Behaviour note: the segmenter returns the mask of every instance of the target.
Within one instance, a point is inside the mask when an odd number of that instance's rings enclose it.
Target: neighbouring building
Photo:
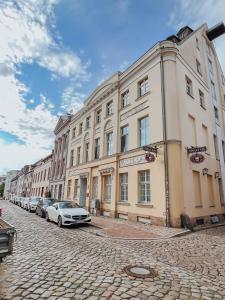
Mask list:
[[[49,196],[49,182],[51,174],[52,157],[52,153],[44,158],[35,163],[35,166],[33,172],[32,188],[32,192],[31,195],[33,196],[37,196],[44,197]]]
[[[31,196],[32,181],[33,171],[34,165],[25,165],[21,170],[17,178],[17,175],[15,179],[13,185],[16,185],[16,195],[24,197],[28,197]]]
[[[99,199],[99,208],[102,215],[143,222],[171,226],[180,226],[180,214],[187,214],[193,223],[213,222],[219,220],[224,220],[225,210],[224,188],[225,184],[225,81],[212,40],[225,32],[225,26],[221,24],[211,29],[204,24],[194,31],[187,26],[181,29],[178,33],[156,44],[122,73],[116,73],[98,87],[86,100],[82,109],[73,116],[60,119],[55,131],[56,139],[53,157],[53,175],[50,188],[58,195],[59,184],[63,185],[64,167],[67,162],[64,198],[75,201],[88,209],[92,208],[95,199]],[[69,134],[68,154],[66,163],[67,136],[62,139],[62,134]]]
[[[9,190],[10,197],[19,195],[17,194],[18,188],[18,184],[19,178],[21,174],[21,171],[19,171],[19,172],[16,176],[11,179],[10,186],[10,192]]]
[[[50,188],[51,196],[56,199],[61,200],[63,196],[64,192],[64,188],[66,169],[67,152],[68,148],[69,134],[69,126],[71,118],[71,114],[67,114],[60,117],[58,122],[54,131],[55,137],[55,143],[52,160],[52,170],[50,180]]]
[[[11,192],[10,194],[10,192],[11,180],[21,171],[17,170],[11,170],[7,172],[6,177],[5,184],[4,195],[5,199],[9,199],[10,197]]]

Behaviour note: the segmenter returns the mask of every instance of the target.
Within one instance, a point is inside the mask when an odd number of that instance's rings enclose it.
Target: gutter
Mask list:
[[[164,164],[165,184],[165,191],[166,211],[166,225],[167,227],[171,227],[170,207],[170,200],[169,185],[169,181],[168,162],[168,154],[167,135],[167,128],[166,109],[165,89],[165,82],[164,67],[164,63],[162,54],[161,53],[160,60],[160,67],[161,85],[162,105],[162,116],[163,132],[164,152]]]

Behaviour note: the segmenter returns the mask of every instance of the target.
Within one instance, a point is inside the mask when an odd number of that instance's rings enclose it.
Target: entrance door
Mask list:
[[[87,178],[81,178],[80,181],[80,200],[79,202],[81,203],[79,203],[81,207],[85,207],[86,205],[86,200],[87,184]]]

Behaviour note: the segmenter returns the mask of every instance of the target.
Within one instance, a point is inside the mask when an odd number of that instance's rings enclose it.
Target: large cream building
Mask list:
[[[224,220],[225,211],[224,206],[225,168],[224,164],[225,122],[225,83],[212,40],[224,32],[224,25],[209,30],[205,23],[195,31],[186,26],[175,35],[157,43],[126,70],[115,74],[99,86],[86,100],[82,109],[72,117],[69,127],[70,128],[64,198],[75,201],[90,209],[94,206],[94,199],[99,199],[99,208],[102,215],[155,224],[161,224],[169,226],[180,226],[180,214],[187,214],[193,223],[214,222],[217,218]],[[148,145],[148,149],[143,150],[144,145]]]

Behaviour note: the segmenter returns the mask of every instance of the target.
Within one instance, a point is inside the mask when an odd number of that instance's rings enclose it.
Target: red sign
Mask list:
[[[150,153],[146,153],[145,156],[145,160],[149,162],[154,162],[155,161],[155,157],[154,154]]]
[[[191,156],[190,158],[191,162],[196,163],[202,163],[205,159],[205,158],[202,154],[198,153],[196,153],[192,155]]]

